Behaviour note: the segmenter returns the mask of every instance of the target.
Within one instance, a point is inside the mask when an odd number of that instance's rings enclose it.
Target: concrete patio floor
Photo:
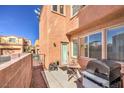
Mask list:
[[[68,77],[67,70],[63,70],[60,68],[59,67],[58,71],[50,71],[43,69],[43,65],[42,65],[40,60],[35,59],[35,56],[33,59],[33,67],[32,78],[31,87],[34,88],[82,88],[81,81],[77,80],[76,78],[72,78],[69,82],[68,79]]]
[[[46,71],[41,71],[41,75],[42,74],[47,85],[47,87],[52,88],[82,88],[81,81],[80,81],[75,78],[72,78],[69,82],[68,79],[67,71],[62,71],[64,70],[60,69],[57,71],[52,71],[44,70]]]

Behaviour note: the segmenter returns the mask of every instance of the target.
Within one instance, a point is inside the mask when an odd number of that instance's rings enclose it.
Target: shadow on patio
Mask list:
[[[47,87],[52,88],[82,88],[81,80],[80,82],[79,79],[72,77],[74,78],[71,78],[68,82],[68,77],[67,70],[65,70],[65,71],[59,68],[58,71],[49,71],[47,70],[41,71],[41,75],[42,74],[47,85]]]
[[[47,88],[46,82],[45,82],[43,77],[41,73],[42,70],[43,72],[43,68],[42,64],[38,63],[40,62],[34,61],[33,60],[33,64],[32,77],[31,88]]]
[[[60,68],[56,71],[52,71],[46,70],[43,68],[43,64],[42,66],[40,59],[39,61],[36,55],[34,56],[33,57],[33,63],[32,78],[31,87],[34,88],[82,88],[82,86],[81,81],[80,81],[76,78],[72,77],[74,78],[71,78],[68,82],[68,78],[67,69],[64,69],[64,70],[61,68]]]

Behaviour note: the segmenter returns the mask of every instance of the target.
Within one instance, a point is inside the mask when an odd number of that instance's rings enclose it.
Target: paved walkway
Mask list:
[[[31,88],[47,88],[47,86],[44,80],[42,74],[41,76],[41,71],[43,71],[43,68],[41,64],[37,61],[33,61],[33,68],[32,77]]]
[[[64,71],[60,69],[57,71],[50,71],[50,72],[47,70],[41,72],[44,78],[47,85],[47,87],[52,88],[82,88],[81,82],[78,80],[74,78],[72,78],[69,82],[68,80],[68,76],[66,72],[67,71]]]

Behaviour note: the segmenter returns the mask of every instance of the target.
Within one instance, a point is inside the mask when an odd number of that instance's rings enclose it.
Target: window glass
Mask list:
[[[117,27],[119,28],[109,29],[107,32],[107,57],[109,60],[113,60],[124,61],[124,27]]]
[[[63,14],[64,14],[64,5],[60,5],[60,13]]]
[[[9,42],[11,42],[15,43],[16,41],[16,39],[14,38],[9,38]]]
[[[78,53],[78,41],[77,40],[73,40],[73,56],[77,57]]]
[[[57,5],[52,5],[52,10],[57,12]]]
[[[90,58],[94,58],[101,59],[101,48],[102,50],[101,43],[101,33],[97,33],[97,34],[90,35],[89,38],[89,56]]]
[[[82,5],[72,5],[72,15],[75,15],[79,10],[81,6]]]

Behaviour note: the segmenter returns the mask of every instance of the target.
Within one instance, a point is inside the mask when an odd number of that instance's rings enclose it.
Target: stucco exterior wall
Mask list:
[[[48,35],[47,28],[48,30],[47,25],[47,6],[43,6],[42,10],[41,11],[40,19],[38,20],[40,20],[39,23],[39,39],[40,49],[40,53],[45,55],[45,64],[44,62],[45,66],[47,66],[48,60],[49,55],[48,55],[47,51],[48,53]]]
[[[89,5],[84,7],[79,10],[78,14],[72,17],[71,14],[71,6],[67,5],[65,5],[65,14],[64,16],[51,11],[51,6],[49,5],[47,6],[43,6],[43,8],[41,12],[40,22],[39,27],[40,25],[40,35],[39,33],[40,41],[40,48],[41,54],[45,54],[45,64],[47,68],[50,63],[56,61],[54,60],[59,60],[61,63],[61,42],[66,42],[70,42],[73,37],[75,38],[76,37],[78,38],[80,36],[88,33],[93,32],[99,29],[106,27],[123,22],[124,21],[123,14],[124,6],[112,5],[103,5],[99,6],[95,5]],[[69,49],[68,47],[69,55],[69,61],[70,63],[72,58],[71,55],[71,44],[69,43]],[[70,33],[70,37],[65,36],[67,35],[65,34]],[[119,17],[121,19],[115,20],[115,18],[117,18]],[[104,52],[103,55],[105,54]]]
[[[66,28],[70,31],[72,31],[81,27],[83,28],[87,27],[88,24],[90,27],[91,22],[93,24],[95,22],[101,20],[101,19],[106,17],[111,14],[111,15],[117,12],[118,11],[119,11],[124,8],[123,4],[122,6],[120,5],[121,6],[117,5],[99,5],[101,6],[95,5],[88,5],[84,7],[80,9],[80,10],[77,15],[73,16],[75,17],[70,18],[70,21],[68,23],[68,28]],[[70,8],[69,11],[71,11]]]
[[[0,55],[5,55],[19,53],[23,53],[24,52],[24,48],[27,46],[30,46],[31,44],[30,40],[25,39],[20,37],[12,36],[0,36],[0,51],[1,51]],[[14,41],[10,41],[10,38],[14,39]]]
[[[61,57],[61,42],[69,42],[67,37],[66,36],[67,31],[66,28],[67,24],[66,26],[67,22],[66,18],[66,12],[64,17],[64,15],[62,15],[58,14],[51,11],[51,6],[49,5],[50,6],[45,6],[43,7],[40,19],[41,19],[40,26],[40,46],[41,54],[45,54],[45,64],[47,69],[48,67],[48,65],[53,62],[57,60],[60,62],[61,60],[60,55]],[[66,10],[67,5],[65,8]]]
[[[20,57],[12,60],[8,62],[4,63],[0,65],[0,87],[13,88],[29,88],[30,86],[32,75],[32,58],[31,54],[25,54]]]
[[[67,33],[66,28],[66,16],[60,15],[61,14],[54,13],[49,10],[51,10],[51,6],[49,6],[48,17],[48,26],[49,40],[49,49],[48,47],[49,51],[49,59],[50,63],[56,61],[57,59],[60,63],[61,60],[60,55],[61,57],[61,42],[68,42],[68,40],[66,36],[66,31]],[[64,14],[66,15],[66,13]],[[66,6],[65,7],[66,9]]]
[[[95,33],[101,31],[102,31],[102,34],[105,30],[105,29],[113,27],[120,25],[123,25],[124,23],[124,15],[123,10],[124,12],[124,6],[85,6],[87,7],[83,9],[83,8],[79,11],[78,15],[73,19],[72,19],[73,21],[76,20],[77,17],[79,22],[79,23],[77,28],[73,29],[68,29],[71,31],[70,34],[70,41],[73,38],[79,38],[83,36],[87,35],[91,33]],[[79,54],[77,59],[74,59],[79,63],[83,70],[85,69],[87,65],[89,60],[91,60],[91,58],[81,57]],[[104,59],[108,58],[107,57],[105,46],[105,40],[106,42],[105,38],[102,38],[103,43],[102,44],[102,58]],[[122,65],[121,69],[122,77],[122,84],[124,88],[124,73],[123,75],[124,71],[123,72],[124,67],[122,63],[121,65]],[[73,22],[70,24],[71,26]],[[79,51],[80,53],[80,49],[79,47]],[[72,59],[71,57],[70,61]]]

